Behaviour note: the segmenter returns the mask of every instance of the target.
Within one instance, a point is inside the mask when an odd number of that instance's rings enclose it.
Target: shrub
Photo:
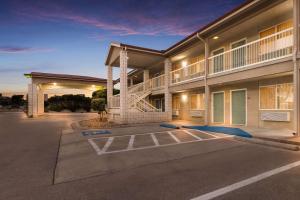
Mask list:
[[[93,99],[104,98],[105,100],[105,105],[107,102],[107,89],[100,89],[102,90],[98,90],[94,92],[93,91],[92,97]],[[113,95],[116,95],[120,93],[121,92],[117,89],[113,89]]]
[[[88,97],[83,96],[85,95],[65,95],[61,96],[54,96],[48,99],[48,102],[44,105],[48,104],[47,110],[57,111],[61,111],[65,109],[67,109],[73,112],[77,111],[75,110],[83,109],[89,112],[91,108],[91,99]]]
[[[96,111],[104,111],[105,109],[105,98],[94,98],[96,99],[92,99],[91,104],[92,109]]]

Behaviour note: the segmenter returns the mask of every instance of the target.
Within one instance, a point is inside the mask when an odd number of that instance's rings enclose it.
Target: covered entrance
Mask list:
[[[97,78],[93,77],[82,76],[62,74],[55,74],[45,73],[33,72],[29,74],[25,74],[25,77],[31,78],[31,82],[28,86],[28,117],[36,117],[44,114],[44,97],[45,91],[49,90],[72,89],[79,89],[86,92],[83,93],[92,93],[92,92],[106,87],[107,82],[106,79]]]

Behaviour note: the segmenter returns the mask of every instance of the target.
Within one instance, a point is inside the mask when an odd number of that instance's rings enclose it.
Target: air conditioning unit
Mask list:
[[[290,112],[264,112],[262,113],[261,114],[261,120],[264,121],[270,121],[285,122],[289,122],[290,120]]]

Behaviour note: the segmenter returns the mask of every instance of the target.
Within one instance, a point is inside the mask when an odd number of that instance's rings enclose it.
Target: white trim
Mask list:
[[[212,92],[211,95],[211,102],[212,100],[211,105],[211,112],[212,110],[211,114],[212,112],[211,121],[213,124],[219,124],[219,123],[215,123],[214,120],[214,94],[223,93],[224,95],[223,101],[224,105],[223,110],[224,112],[223,123],[220,123],[221,124],[225,124],[225,117],[226,119],[225,110],[226,112],[225,105],[225,91],[219,91],[215,92]]]
[[[222,55],[223,57],[223,70],[219,71],[222,72],[225,70],[225,55],[226,49],[225,51],[225,46],[221,46],[221,47],[212,51],[211,52],[212,63],[208,63],[212,65],[212,69],[214,72],[214,68],[213,59],[218,56]],[[223,52],[219,54],[214,55],[214,52],[221,50],[222,48]],[[212,73],[214,74],[217,72]]]
[[[244,47],[242,46],[247,45],[247,37],[245,37],[239,40],[235,41],[234,41],[229,44],[230,46],[230,50],[233,51],[231,50],[242,49],[240,48],[239,47]],[[245,41],[245,44],[238,47],[237,47],[233,48],[232,49],[232,45],[238,43],[242,41]],[[247,64],[248,48],[245,48],[245,65],[247,65]],[[231,52],[230,65],[230,67],[231,65],[233,69],[232,57],[232,53]],[[237,68],[239,67],[234,67]]]
[[[230,125],[238,125],[247,126],[248,122],[248,116],[247,118],[248,112],[248,100],[247,102],[248,97],[248,93],[247,88],[241,88],[243,89],[238,89],[230,90]],[[234,91],[245,91],[245,124],[233,124],[232,121],[232,106],[233,108],[232,104],[233,100],[232,102],[232,92],[236,92]]]
[[[290,82],[286,83],[281,83],[277,84],[263,85],[261,86],[259,82],[259,109],[261,111],[293,111],[293,109],[279,109],[278,106],[278,96],[277,92],[278,93],[277,89],[279,85],[282,85],[287,84],[292,85],[293,89],[293,96],[295,93],[294,94],[295,87],[294,89],[294,84]],[[261,100],[261,95],[260,88],[264,88],[262,87],[275,87],[275,108],[271,109],[262,109],[261,107],[261,103],[260,98]],[[293,104],[295,103],[294,101]]]

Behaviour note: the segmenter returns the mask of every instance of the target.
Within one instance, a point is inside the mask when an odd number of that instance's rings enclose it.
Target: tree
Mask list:
[[[25,100],[23,99],[24,95],[13,95],[11,98],[11,103],[13,107],[18,108],[21,106],[23,106],[25,104]]]
[[[104,98],[105,100],[105,105],[107,102],[107,89],[100,89],[102,90],[98,90],[94,92],[93,91],[92,98],[95,99],[100,98]],[[116,95],[120,93],[121,92],[117,89],[113,89],[113,95]]]

